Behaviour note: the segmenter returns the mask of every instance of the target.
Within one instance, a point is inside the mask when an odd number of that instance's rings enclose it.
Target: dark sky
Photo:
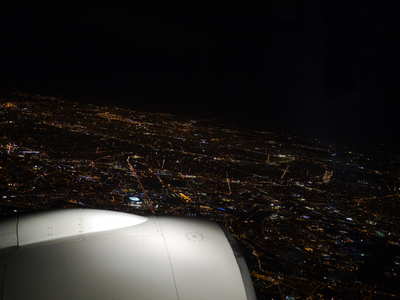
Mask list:
[[[375,3],[328,3],[320,4],[316,1],[276,1],[256,15],[179,15],[138,16],[129,8],[91,7],[45,10],[29,8],[1,12],[0,28],[1,50],[1,85],[6,88],[15,88],[47,94],[72,96],[81,101],[92,101],[175,112],[209,113],[218,117],[233,120],[240,126],[250,126],[258,128],[281,127],[334,142],[343,141],[366,143],[388,142],[397,143],[396,119],[399,106],[398,78],[400,45],[398,19],[395,8]]]

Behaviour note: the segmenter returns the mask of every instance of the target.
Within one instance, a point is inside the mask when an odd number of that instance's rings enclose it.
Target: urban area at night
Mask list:
[[[200,217],[217,222],[237,239],[247,261],[258,299],[396,299],[400,297],[400,211],[399,156],[376,145],[373,149],[361,149],[324,143],[315,138],[304,137],[288,132],[268,131],[239,128],[204,118],[193,118],[175,114],[138,111],[117,106],[103,106],[76,102],[71,99],[16,92],[0,98],[0,215],[4,217],[49,209],[78,207],[107,209],[143,215]]]

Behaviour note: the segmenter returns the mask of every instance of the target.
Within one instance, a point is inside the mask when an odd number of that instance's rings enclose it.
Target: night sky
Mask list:
[[[396,126],[399,107],[398,75],[400,64],[399,22],[396,9],[383,4],[353,3],[338,4],[334,2],[319,4],[314,1],[278,1],[259,11],[263,15],[181,15],[137,16],[135,10],[125,8],[93,7],[41,9],[28,7],[1,12],[0,26],[1,52],[1,88],[11,88],[48,95],[68,96],[80,101],[121,105],[133,108],[211,116],[233,122],[239,127],[288,129],[308,136],[314,136],[330,142],[343,142],[369,145],[383,142],[398,145]]]

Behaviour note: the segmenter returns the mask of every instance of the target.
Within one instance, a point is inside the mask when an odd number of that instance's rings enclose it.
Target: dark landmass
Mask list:
[[[400,270],[400,196],[399,171],[400,157],[379,147],[362,151],[347,147],[327,144],[320,141],[282,132],[244,129],[205,118],[133,110],[114,106],[100,106],[69,101],[59,98],[19,93],[14,93],[0,98],[0,214],[4,217],[16,214],[54,208],[73,207],[101,208],[143,214],[187,216],[197,216],[216,221],[238,239],[249,264],[259,299],[281,298],[326,299],[393,299],[400,296],[399,278]]]

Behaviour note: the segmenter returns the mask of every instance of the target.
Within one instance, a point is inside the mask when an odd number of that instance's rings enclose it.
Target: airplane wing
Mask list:
[[[0,222],[0,300],[47,300],[64,299],[129,300],[251,300],[256,299],[247,267],[242,257],[232,249],[231,244],[225,234],[217,224],[197,219],[169,217],[145,217],[119,212],[88,209],[67,209],[26,215]]]

